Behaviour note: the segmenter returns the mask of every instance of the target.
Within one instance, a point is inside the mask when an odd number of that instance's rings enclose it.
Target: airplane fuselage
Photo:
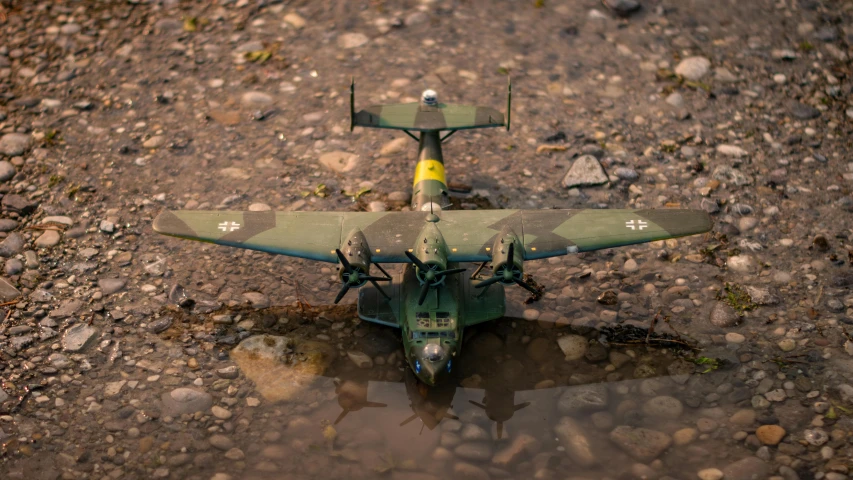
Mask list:
[[[418,157],[414,177],[411,210],[424,212],[426,223],[409,252],[420,260],[425,269],[409,263],[404,266],[402,274],[396,276],[386,290],[391,298],[385,298],[372,286],[366,285],[360,289],[358,311],[362,319],[400,328],[407,362],[417,377],[429,386],[439,383],[453,371],[454,364],[459,357],[464,326],[503,317],[505,306],[503,285],[476,290],[472,287],[479,281],[470,278],[467,272],[457,275],[441,275],[441,272],[466,268],[456,263],[447,263],[448,247],[440,231],[440,214],[450,205],[441,146],[440,131],[423,131],[420,135]]]

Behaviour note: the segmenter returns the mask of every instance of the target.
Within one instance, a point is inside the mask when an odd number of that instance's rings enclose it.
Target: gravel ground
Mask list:
[[[808,0],[642,0],[568,0],[176,1],[5,1],[0,2],[0,311],[0,468],[2,479],[131,479],[494,478],[845,479],[853,475],[853,160],[848,153],[853,105],[849,80],[853,37],[853,2]],[[415,385],[405,369],[397,332],[357,321],[353,306],[328,307],[338,287],[334,266],[160,237],[150,223],[162,209],[395,210],[408,208],[415,146],[393,132],[348,130],[347,88],[355,76],[357,105],[413,101],[424,88],[434,88],[443,101],[504,107],[507,75],[514,81],[513,130],[459,133],[444,148],[458,208],[602,208],[679,206],[706,209],[716,220],[712,234],[526,264],[526,271],[547,290],[542,300],[528,305],[520,288],[508,292],[509,318],[469,331],[456,383],[428,392]]]

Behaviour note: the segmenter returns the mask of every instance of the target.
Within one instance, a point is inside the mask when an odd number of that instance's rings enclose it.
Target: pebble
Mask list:
[[[627,273],[633,273],[639,270],[638,264],[637,264],[636,260],[632,259],[628,259],[624,264],[623,267],[623,271]]]
[[[777,343],[778,347],[784,352],[788,352],[793,351],[796,347],[796,341],[789,338],[785,338]]]
[[[742,344],[746,339],[744,335],[734,332],[730,332],[725,335],[726,341],[733,344]]]
[[[716,151],[722,155],[732,157],[738,158],[743,157],[748,155],[748,152],[742,148],[734,145],[723,144],[716,146]]]
[[[608,182],[609,178],[602,167],[597,158],[591,155],[583,155],[574,162],[562,181],[562,185],[567,188],[573,188],[594,186],[604,184]]]
[[[643,412],[650,417],[656,417],[670,419],[676,419],[682,415],[684,409],[681,401],[671,396],[656,396],[646,401],[643,407]]]
[[[796,118],[802,120],[807,120],[819,117],[821,114],[820,110],[808,105],[793,100],[787,103],[789,112]]]
[[[0,161],[0,182],[5,182],[11,180],[17,173],[16,167],[7,161],[3,160],[4,161]]]
[[[563,353],[567,361],[574,361],[583,358],[588,348],[588,342],[586,338],[578,335],[565,335],[557,339],[558,346]]]
[[[687,445],[691,443],[697,439],[699,434],[698,430],[694,428],[683,428],[673,433],[673,441],[674,445],[679,446]]]
[[[785,429],[778,425],[761,425],[756,431],[756,435],[761,443],[765,445],[775,446],[779,444],[786,434]]]
[[[816,429],[808,429],[803,432],[803,437],[810,445],[817,446],[821,446],[825,444],[829,441],[829,435],[823,430],[818,428]]]
[[[58,244],[61,238],[60,233],[55,230],[46,230],[35,240],[34,245],[39,248],[49,248],[54,246]]]
[[[361,33],[351,32],[347,32],[349,33],[344,33],[338,36],[337,40],[337,44],[339,48],[346,49],[351,49],[363,46],[369,42],[369,38],[365,35]]]
[[[0,257],[8,258],[18,254],[22,251],[25,244],[24,238],[17,233],[12,232],[0,242]]]
[[[616,428],[609,434],[610,440],[635,459],[642,462],[648,462],[654,460],[670,447],[672,440],[670,436],[665,433],[645,428],[637,428],[624,425]]]
[[[770,471],[768,465],[762,460],[754,456],[750,456],[734,462],[723,468],[722,471],[726,480],[750,480],[765,479]]]
[[[683,108],[685,103],[683,96],[679,92],[674,92],[667,96],[665,101],[670,105],[677,108]]]
[[[83,350],[92,343],[99,332],[97,328],[84,323],[80,323],[73,326],[66,330],[61,341],[63,350],[74,353],[79,352]]]
[[[734,327],[740,323],[741,318],[733,308],[727,304],[722,302],[716,302],[710,312],[710,323],[715,326],[722,328]]]
[[[224,451],[229,450],[234,447],[234,442],[228,437],[224,435],[218,434],[210,436],[209,441],[210,445],[219,450]]]
[[[741,273],[752,273],[756,267],[755,263],[751,256],[743,255],[736,255],[728,258],[726,263],[727,267],[733,271]]]
[[[592,444],[585,431],[576,421],[568,417],[562,417],[554,428],[554,431],[561,445],[573,462],[582,467],[590,467],[595,465],[599,462],[594,452]]]
[[[302,17],[296,13],[291,12],[284,16],[284,21],[289,24],[296,29],[300,29],[304,28],[306,24],[306,20]]]
[[[586,385],[582,385],[566,390],[560,397],[557,404],[557,408],[560,413],[564,415],[575,415],[579,413],[584,413],[603,410],[607,407],[609,400],[609,394],[606,384],[590,384]]]
[[[251,108],[264,107],[271,105],[274,101],[272,96],[263,92],[255,91],[250,91],[244,93],[241,97],[241,103],[246,106]]]
[[[357,155],[342,151],[335,151],[331,152],[325,153],[319,157],[320,164],[338,173],[345,173],[350,171],[357,167],[358,163],[358,157]]]
[[[492,455],[492,448],[490,442],[469,442],[467,443],[463,443],[456,447],[454,451],[457,457],[467,460],[481,462],[491,459]]]
[[[177,417],[184,414],[192,414],[196,412],[206,412],[212,407],[213,399],[211,395],[203,391],[191,388],[181,387],[173,390],[162,395],[161,399],[163,407],[163,414],[168,416]]]
[[[264,309],[270,307],[270,299],[265,294],[258,292],[246,292],[242,294],[243,299],[248,303],[255,309]]]
[[[23,155],[29,147],[31,139],[29,135],[18,133],[8,133],[0,137],[0,154],[10,157],[13,157]]]
[[[372,368],[374,363],[370,356],[362,352],[358,351],[348,351],[347,356],[356,366],[360,368],[367,369]]]
[[[704,77],[709,71],[711,63],[707,58],[699,56],[694,56],[683,59],[675,68],[675,72],[689,80],[697,81]]]
[[[232,417],[232,412],[222,407],[214,405],[211,409],[212,414],[218,419],[227,420]]]
[[[720,480],[724,478],[724,473],[720,470],[716,468],[709,468],[698,471],[697,476],[702,480]]]
[[[128,280],[124,278],[104,278],[98,280],[98,285],[105,296],[111,295],[120,291],[124,288]]]

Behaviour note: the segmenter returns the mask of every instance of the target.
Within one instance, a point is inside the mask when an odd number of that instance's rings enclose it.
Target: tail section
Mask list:
[[[423,102],[372,106],[356,112],[354,105],[354,80],[351,85],[350,96],[351,130],[356,126],[401,130],[406,131],[451,131],[480,128],[505,127],[510,130],[511,82],[508,86],[507,117],[492,107],[446,104],[439,102],[432,90],[425,91]]]

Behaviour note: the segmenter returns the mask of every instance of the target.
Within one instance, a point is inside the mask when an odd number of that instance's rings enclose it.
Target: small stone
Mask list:
[[[557,404],[557,408],[560,413],[564,415],[576,415],[579,413],[585,413],[603,410],[607,408],[609,397],[608,390],[606,384],[589,384],[575,387],[566,390],[560,397]]]
[[[624,451],[637,460],[643,462],[648,462],[654,460],[670,447],[672,440],[669,435],[662,432],[644,428],[636,428],[629,426],[618,426],[610,434],[610,439]]]
[[[490,443],[486,442],[471,442],[467,443],[464,443],[455,448],[454,453],[459,457],[466,460],[475,461],[486,461],[492,457],[492,449]]]
[[[158,148],[162,146],[166,143],[166,138],[161,135],[156,135],[151,137],[143,143],[142,147],[150,149]]]
[[[243,94],[241,98],[241,103],[247,107],[254,108],[263,107],[271,105],[274,101],[273,97],[265,93],[257,91],[250,91]]]
[[[469,463],[459,462],[453,466],[453,478],[472,480],[489,480],[490,476],[488,472],[477,466]]]
[[[689,80],[698,81],[708,73],[711,65],[711,62],[707,58],[698,56],[685,58],[677,65],[674,72]]]
[[[668,95],[665,101],[670,105],[677,108],[681,108],[684,107],[684,99],[681,93],[675,92],[669,95]]]
[[[121,278],[106,278],[98,280],[98,284],[102,292],[105,296],[111,295],[120,291],[124,288],[127,282],[127,279]]]
[[[212,414],[218,419],[227,420],[232,417],[232,412],[222,407],[218,406],[213,406],[211,409]]]
[[[609,178],[596,157],[589,155],[584,155],[575,160],[562,182],[563,186],[567,188],[574,188],[601,185],[608,182]]]
[[[85,323],[81,323],[73,326],[68,329],[63,336],[61,344],[62,343],[63,350],[70,352],[80,352],[90,345],[98,334],[98,329]]]
[[[270,300],[267,296],[262,293],[258,292],[247,292],[242,294],[243,299],[248,303],[254,308],[259,309],[264,309],[270,307]]]
[[[733,344],[740,344],[744,343],[746,339],[744,335],[734,332],[730,332],[725,335],[726,341]]]
[[[163,406],[163,414],[168,416],[177,417],[184,414],[192,414],[196,412],[206,412],[211,408],[213,401],[212,395],[199,390],[182,387],[163,394],[161,398]]]
[[[620,16],[626,17],[640,9],[642,5],[636,0],[604,0],[603,2],[611,11]]]
[[[370,356],[362,352],[358,351],[348,351],[347,354],[348,358],[357,366],[365,369],[372,368],[373,364],[373,361]]]
[[[31,139],[29,135],[18,133],[9,133],[0,137],[0,154],[10,157],[13,157],[23,155],[24,153],[29,147]]]
[[[632,259],[628,259],[624,264],[623,267],[623,271],[627,273],[633,273],[639,270],[638,264],[637,264],[636,260]]]
[[[19,254],[23,249],[25,242],[23,237],[17,233],[12,233],[0,242],[0,257],[8,258]]]
[[[762,460],[754,456],[750,456],[732,463],[723,468],[722,471],[726,480],[754,480],[767,478],[770,471],[766,463]]]
[[[272,209],[269,205],[262,203],[254,203],[249,205],[248,210],[253,212],[268,211],[272,210]]]
[[[565,335],[557,339],[558,345],[564,355],[566,360],[573,361],[582,359],[588,348],[588,342],[585,337],[577,335]]]
[[[574,463],[586,468],[596,465],[598,461],[593,449],[592,443],[587,436],[584,428],[579,425],[576,421],[568,417],[563,417],[553,429],[561,445]]]
[[[727,328],[735,326],[740,322],[741,318],[733,308],[727,304],[722,302],[716,302],[710,313],[710,323],[721,328]]]
[[[371,201],[368,205],[368,211],[373,212],[382,212],[387,211],[387,205],[382,201]]]
[[[673,441],[674,445],[679,446],[690,444],[698,438],[699,433],[697,429],[693,428],[686,428],[676,431],[673,435]]]
[[[7,302],[15,300],[21,297],[21,293],[10,281],[5,278],[0,277],[0,299],[2,299],[2,302]]]
[[[700,480],[720,480],[724,478],[724,473],[720,470],[716,468],[708,468],[706,469],[700,470],[697,474]]]
[[[33,213],[37,209],[39,204],[38,201],[29,199],[17,194],[6,194],[0,203],[5,211],[16,213],[22,216],[27,216]]]
[[[739,158],[742,157],[747,156],[748,152],[742,148],[734,145],[721,144],[716,147],[717,152],[722,155]]]
[[[358,164],[358,155],[353,154],[342,151],[335,151],[321,154],[319,161],[325,167],[336,172],[345,173],[354,169]]]
[[[782,440],[786,434],[785,429],[778,425],[762,425],[755,432],[757,437],[762,444],[773,446],[778,445]]]
[[[670,419],[677,419],[683,412],[683,405],[681,401],[671,396],[658,396],[650,399],[643,405],[643,412],[650,417],[656,417]]]
[[[736,255],[728,258],[726,263],[727,267],[733,271],[741,273],[750,273],[754,271],[756,267],[755,263],[751,256],[745,255]]]
[[[228,437],[224,435],[219,434],[215,434],[208,439],[210,445],[219,450],[224,451],[229,450],[234,447],[234,442]]]
[[[305,19],[296,13],[291,12],[284,16],[284,21],[292,26],[297,29],[301,29],[305,27],[306,23]]]
[[[359,47],[364,45],[369,42],[369,38],[365,35],[361,33],[351,32],[339,35],[337,39],[337,44],[339,48],[346,49],[351,49]]]
[[[797,345],[795,340],[789,338],[785,338],[778,342],[778,347],[784,352],[789,352],[795,349]]]
[[[740,426],[749,426],[754,424],[756,419],[756,415],[755,410],[743,409],[736,412],[729,419],[730,423]]]
[[[58,244],[61,238],[59,232],[55,230],[45,230],[39,237],[39,238],[35,240],[34,245],[39,248],[49,248],[54,246]]]
[[[537,454],[541,447],[541,442],[534,437],[528,434],[520,434],[512,439],[510,445],[495,454],[492,458],[492,464],[499,467],[504,468],[511,467],[519,462],[525,454]]]
[[[4,161],[0,161],[0,182],[5,182],[12,179],[17,173],[17,171],[14,165],[7,161],[3,160]]]
[[[392,140],[381,147],[380,151],[380,155],[384,157],[398,154],[404,151],[408,145],[411,140],[407,137],[403,137]]]
[[[112,233],[114,232],[116,227],[114,223],[108,220],[102,220],[99,224],[99,229],[101,232],[108,233]]]
[[[820,110],[808,105],[806,105],[797,101],[791,101],[787,104],[790,114],[799,120],[807,120],[817,118],[821,115]]]
[[[814,429],[810,429],[803,432],[803,436],[806,441],[811,445],[817,446],[821,446],[825,444],[829,441],[829,435],[823,430],[819,428]]]

